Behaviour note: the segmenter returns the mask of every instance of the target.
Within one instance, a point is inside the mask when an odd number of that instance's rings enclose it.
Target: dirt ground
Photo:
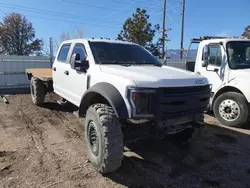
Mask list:
[[[44,107],[37,107],[32,104],[30,95],[18,95],[14,96],[9,96],[9,105],[0,100],[0,187],[23,188],[35,187],[46,188],[92,187],[96,188],[113,187],[186,187],[224,187],[237,188],[250,187],[250,131],[245,129],[229,129],[219,125],[213,117],[206,115],[206,125],[200,134],[197,132],[189,143],[179,146],[173,144],[167,139],[158,141],[151,139],[140,141],[126,146],[126,150],[122,167],[116,172],[110,174],[105,177],[95,171],[88,160],[85,143],[82,137],[83,133],[83,119],[77,119],[72,113],[72,109],[62,109],[55,101],[56,97],[50,94],[46,100],[47,102]]]

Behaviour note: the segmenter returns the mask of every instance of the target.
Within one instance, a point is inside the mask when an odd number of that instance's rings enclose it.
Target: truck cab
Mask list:
[[[215,37],[201,37],[197,39],[192,39],[189,49],[191,49],[191,45],[198,44],[196,59],[195,61],[186,61],[186,69],[194,72],[207,78],[212,86],[212,92],[209,104],[209,110],[213,111],[215,116],[219,121],[221,123],[228,126],[239,127],[244,126],[248,120],[249,114],[250,92],[249,82],[250,68],[250,40],[241,38]]]

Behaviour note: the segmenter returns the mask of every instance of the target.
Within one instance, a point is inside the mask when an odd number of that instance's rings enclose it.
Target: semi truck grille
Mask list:
[[[175,118],[179,116],[183,116],[195,114],[199,113],[203,113],[206,109],[209,101],[210,92],[209,85],[205,85],[203,86],[181,87],[159,88],[158,87],[157,94],[157,101],[153,107],[156,113],[157,118],[163,119],[170,118]]]

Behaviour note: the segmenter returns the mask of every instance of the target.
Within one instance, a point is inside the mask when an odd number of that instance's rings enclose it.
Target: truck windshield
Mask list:
[[[89,42],[95,61],[100,64],[116,64],[127,65],[129,64],[134,65],[132,64],[141,65],[152,65],[161,66],[161,63],[154,56],[149,53],[143,48],[138,45],[132,44],[115,43],[103,42],[98,42],[92,41],[90,42]]]
[[[227,50],[229,62],[229,67],[232,69],[249,69],[250,67],[250,41],[231,41],[227,43]]]

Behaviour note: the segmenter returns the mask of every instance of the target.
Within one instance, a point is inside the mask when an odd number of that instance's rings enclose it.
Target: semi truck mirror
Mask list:
[[[202,67],[207,67],[208,65],[208,60],[204,60],[203,62],[202,60]]]
[[[209,46],[207,45],[205,45],[203,51],[203,58],[202,67],[207,67],[208,66],[209,58]]]

